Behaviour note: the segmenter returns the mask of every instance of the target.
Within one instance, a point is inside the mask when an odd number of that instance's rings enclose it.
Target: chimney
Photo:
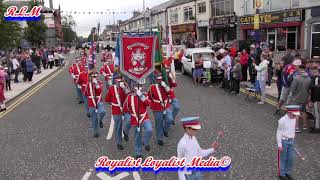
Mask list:
[[[53,9],[53,0],[49,0],[50,5],[50,9]]]
[[[142,14],[138,11],[134,10],[133,13],[133,17],[135,17],[139,15],[140,14]]]

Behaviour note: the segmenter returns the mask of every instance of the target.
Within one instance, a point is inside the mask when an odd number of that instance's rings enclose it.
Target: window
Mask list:
[[[202,3],[198,3],[198,13],[200,14],[201,13],[205,13],[206,11],[206,2],[200,2]]]
[[[194,20],[193,14],[193,10],[192,7],[185,7],[184,10],[184,21]]]
[[[291,0],[271,0],[271,10],[287,9],[289,9],[291,5]]]
[[[291,7],[294,8],[299,7],[299,0],[292,0],[292,2]]]
[[[211,9],[212,7],[212,16],[220,16],[229,15],[233,14],[234,10],[233,3],[234,5],[234,0],[212,0]]]
[[[299,0],[263,0],[262,8],[260,10],[261,14],[263,12],[267,12],[273,10],[279,10],[286,9],[295,8],[299,7]],[[245,14],[254,14],[255,2],[257,0],[243,0],[244,2],[244,10]]]
[[[177,23],[178,21],[178,10],[176,7],[173,11],[173,9],[170,10],[170,22],[173,23]]]

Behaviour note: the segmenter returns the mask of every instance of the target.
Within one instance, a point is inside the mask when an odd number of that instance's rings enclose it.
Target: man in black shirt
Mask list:
[[[312,76],[311,77],[310,93],[311,101],[312,101],[314,106],[313,109],[313,113],[315,120],[315,127],[311,129],[311,133],[320,133],[320,112],[320,75],[317,66],[313,66],[311,69]]]

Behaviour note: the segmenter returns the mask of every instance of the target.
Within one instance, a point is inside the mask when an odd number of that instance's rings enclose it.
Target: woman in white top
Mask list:
[[[266,95],[266,82],[268,79],[268,67],[269,61],[267,59],[268,55],[264,52],[262,52],[261,57],[262,62],[259,65],[253,64],[257,73],[257,81],[259,81],[259,83],[261,91],[262,99],[258,104],[263,104],[265,103]]]
[[[50,68],[51,70],[53,68],[54,62],[54,51],[53,50],[49,53],[48,58],[48,60]]]
[[[59,65],[59,56],[57,51],[54,51],[54,55],[53,53],[54,57],[54,63],[57,68]]]

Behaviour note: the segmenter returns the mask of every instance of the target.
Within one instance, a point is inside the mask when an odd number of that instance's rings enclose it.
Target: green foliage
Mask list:
[[[29,21],[27,22],[28,28],[27,26],[24,30],[24,35],[25,39],[33,46],[41,47],[40,46],[43,41],[44,43],[46,38],[46,33],[47,27],[45,23],[44,22],[44,17],[45,16],[41,15],[41,19],[38,21]],[[35,1],[30,1],[29,6],[29,10],[33,8],[32,7],[40,5],[39,4],[39,2]]]
[[[73,28],[76,24],[72,16],[70,15],[68,15],[64,17],[62,23],[62,30],[63,34],[64,42],[72,42],[77,38],[77,34],[76,33],[73,29]]]
[[[21,30],[20,26],[17,22],[13,22],[5,21],[4,18],[4,13],[6,12],[7,8],[8,7],[5,7],[2,1],[3,0],[0,0],[0,43],[0,49],[5,49],[14,48],[20,46],[21,34]]]

